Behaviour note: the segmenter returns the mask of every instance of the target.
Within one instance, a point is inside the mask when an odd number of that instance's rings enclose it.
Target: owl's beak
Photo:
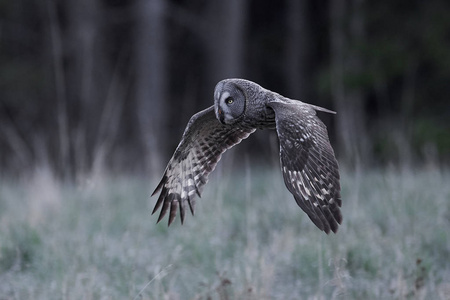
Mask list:
[[[217,111],[217,117],[218,119],[221,124],[225,124],[224,119],[224,115],[223,110],[219,107]]]

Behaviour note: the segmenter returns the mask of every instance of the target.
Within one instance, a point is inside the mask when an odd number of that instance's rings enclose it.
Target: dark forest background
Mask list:
[[[191,115],[213,104],[213,90],[217,81],[230,77],[247,78],[283,95],[338,111],[337,115],[320,114],[327,125],[341,165],[352,167],[437,165],[448,164],[450,156],[450,2],[445,0],[415,1],[333,0],[292,0],[270,1],[244,0],[215,1],[199,0],[72,0],[0,0],[0,175],[19,175],[44,164],[62,178],[70,179],[101,169],[111,172],[161,172],[174,150]],[[270,154],[268,143],[274,143],[273,134],[255,134],[237,150],[265,160]]]

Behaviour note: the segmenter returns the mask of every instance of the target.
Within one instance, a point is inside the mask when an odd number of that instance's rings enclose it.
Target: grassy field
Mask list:
[[[327,236],[316,228],[300,209],[285,188],[279,170],[249,169],[226,174],[220,170],[214,174],[197,204],[195,218],[188,214],[182,227],[178,218],[171,227],[167,228],[167,219],[155,226],[157,216],[149,215],[156,200],[148,197],[156,183],[140,178],[115,178],[100,176],[72,185],[58,183],[49,173],[42,170],[23,180],[0,180],[0,299],[285,299],[450,299],[450,171],[402,171],[342,172],[344,222],[338,233]]]

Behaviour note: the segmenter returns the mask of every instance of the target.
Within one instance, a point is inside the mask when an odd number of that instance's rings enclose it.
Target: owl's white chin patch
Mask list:
[[[224,122],[227,124],[228,124],[232,123],[234,119],[233,118],[233,117],[227,114],[225,114]]]
[[[227,115],[223,114],[223,112],[218,114],[217,118],[221,124],[228,125],[233,123],[233,119]]]
[[[218,110],[219,114],[219,121],[223,124],[231,124],[235,121],[228,107],[224,106],[225,105],[220,105]]]

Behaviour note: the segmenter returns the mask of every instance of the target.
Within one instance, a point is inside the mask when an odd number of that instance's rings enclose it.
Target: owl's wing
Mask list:
[[[216,118],[214,111],[214,106],[212,106],[192,116],[186,128],[181,141],[167,166],[164,174],[160,182],[152,194],[152,196],[161,191],[159,197],[152,213],[153,214],[162,206],[158,222],[164,217],[170,207],[169,221],[170,226],[176,215],[179,206],[181,221],[183,223],[187,204],[194,215],[195,195],[201,196],[202,187],[207,183],[208,175],[213,171],[223,152],[241,142],[241,140],[247,138],[255,129],[242,128],[238,126],[226,125],[221,124]]]
[[[285,184],[294,197],[298,205],[302,208],[317,227],[328,234],[330,230],[336,233],[339,225],[342,221],[340,188],[338,164],[328,138],[326,127],[316,115],[314,107],[304,103],[291,101],[292,102],[272,102],[268,105],[275,111],[276,127],[280,143],[280,157]]]

